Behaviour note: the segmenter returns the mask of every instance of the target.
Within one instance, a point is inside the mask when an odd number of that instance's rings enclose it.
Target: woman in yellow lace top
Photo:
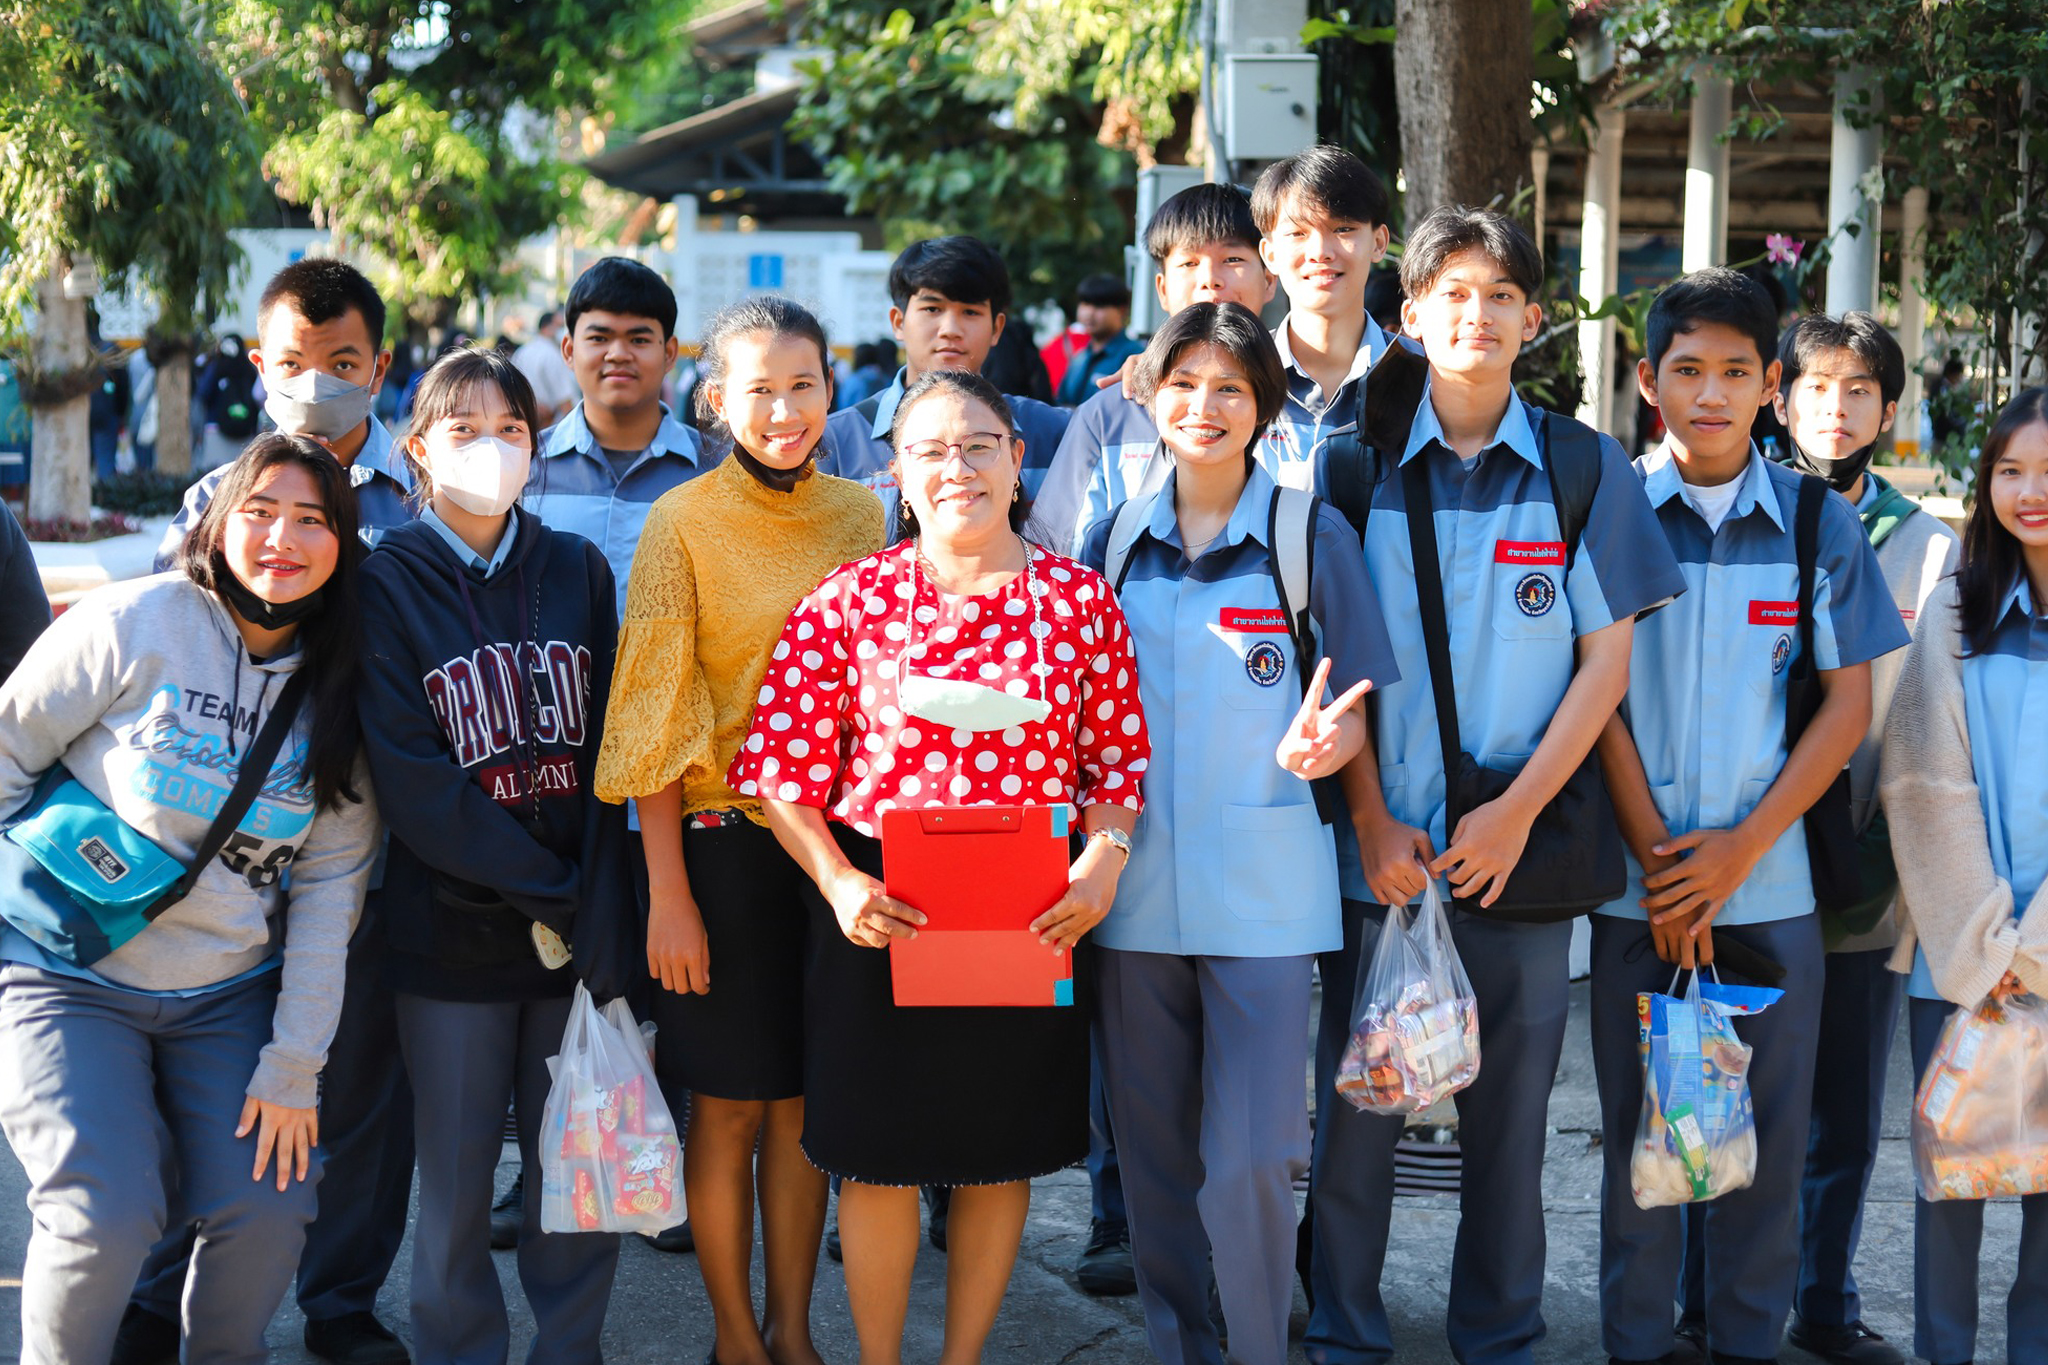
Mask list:
[[[776,1365],[822,1365],[809,1339],[809,1305],[827,1198],[826,1180],[801,1153],[805,877],[767,829],[759,800],[739,797],[725,783],[768,671],[812,668],[778,643],[790,610],[830,572],[881,547],[884,517],[878,498],[858,484],[818,473],[811,467],[831,405],[831,372],[824,333],[813,315],[788,300],[765,296],[726,309],[710,323],[701,360],[700,414],[732,435],[731,458],[654,504],[633,568],[595,788],[606,801],[637,798],[649,875],[648,967],[661,986],[650,1013],[658,1025],[656,1070],[673,1108],[690,1091],[684,1178],[699,1263],[715,1318],[714,1364],[749,1365]],[[766,1271],[765,1315],[757,1324],[749,1280],[757,1183]],[[837,747],[819,743],[818,762],[837,764]]]

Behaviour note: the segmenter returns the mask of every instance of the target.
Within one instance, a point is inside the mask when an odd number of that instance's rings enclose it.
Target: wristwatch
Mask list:
[[[1127,863],[1131,852],[1131,841],[1129,835],[1118,829],[1104,826],[1091,831],[1088,837],[1091,842],[1096,839],[1107,839],[1123,856]]]

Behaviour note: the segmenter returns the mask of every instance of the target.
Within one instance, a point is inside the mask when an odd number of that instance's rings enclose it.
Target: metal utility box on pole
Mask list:
[[[1160,204],[1173,195],[1204,182],[1203,168],[1178,165],[1159,165],[1140,171],[1137,176],[1136,195],[1136,231],[1134,243],[1126,248],[1126,275],[1132,298],[1129,330],[1139,336],[1149,335],[1162,325],[1166,316],[1159,303],[1153,280],[1154,265],[1145,247],[1145,231]]]

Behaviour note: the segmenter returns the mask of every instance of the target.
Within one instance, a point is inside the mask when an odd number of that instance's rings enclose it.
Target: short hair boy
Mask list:
[[[560,345],[581,397],[565,417],[541,433],[523,497],[524,506],[552,528],[582,535],[600,547],[612,569],[622,618],[633,556],[654,501],[706,469],[698,434],[678,419],[662,399],[663,384],[678,355],[676,297],[665,279],[647,266],[624,257],[607,257],[590,266],[573,284],[564,308],[566,328]]]
[[[1076,319],[1088,338],[1082,350],[1068,358],[1057,388],[1056,401],[1063,406],[1073,408],[1095,393],[1101,379],[1118,375],[1126,361],[1140,354],[1144,348],[1125,331],[1130,319],[1131,291],[1119,276],[1099,274],[1083,278],[1076,289]]]
[[[1487,1066],[1458,1098],[1464,1159],[1460,1222],[1449,1288],[1448,1337],[1460,1359],[1522,1359],[1545,1331],[1540,1311],[1546,1250],[1541,1179],[1548,1096],[1563,1042],[1569,985],[1570,922],[1528,923],[1487,917],[1525,850],[1533,820],[1584,763],[1625,688],[1635,618],[1680,591],[1679,571],[1617,443],[1566,417],[1539,412],[1513,392],[1512,364],[1540,325],[1540,256],[1518,223],[1486,210],[1438,209],[1411,232],[1404,259],[1404,327],[1424,356],[1397,350],[1383,364],[1426,372],[1408,411],[1372,413],[1373,455],[1383,474],[1367,486],[1363,547],[1400,659],[1428,657],[1407,508],[1410,496],[1427,494],[1433,523],[1451,528],[1438,549],[1452,677],[1460,747],[1485,766],[1516,775],[1506,793],[1451,820],[1432,674],[1420,666],[1381,690],[1367,747],[1342,775],[1352,820],[1339,839],[1346,947],[1321,959],[1325,1001],[1348,1002],[1388,906],[1417,900],[1431,877],[1445,877],[1461,905],[1452,930],[1477,996]],[[1318,1127],[1311,1174],[1313,1308],[1305,1340],[1311,1359],[1383,1359],[1393,1352],[1380,1288],[1401,1117],[1361,1113],[1335,1100],[1333,1072],[1350,1025],[1342,1002],[1322,1014],[1317,1055]],[[1303,251],[1300,238],[1353,220],[1285,199],[1267,243],[1301,312],[1352,284],[1313,281],[1315,268],[1352,271],[1363,244]],[[1587,505],[1560,508],[1556,489],[1592,489]],[[1569,458],[1585,477],[1570,480],[1551,466]],[[1331,334],[1336,318],[1310,313]]]
[[[1880,437],[1892,429],[1905,379],[1905,359],[1899,344],[1872,314],[1853,310],[1838,317],[1815,315],[1798,319],[1784,332],[1777,351],[1782,376],[1774,402],[1776,415],[1792,438],[1792,465],[1827,482],[1856,505],[1866,493],[1865,475]]]
[[[889,273],[891,332],[905,349],[906,363],[885,389],[829,417],[818,468],[862,483],[893,505],[888,434],[898,400],[908,385],[930,370],[959,370],[979,374],[1006,322],[1012,298],[1010,275],[1000,256],[987,244],[972,236],[954,235],[914,242],[898,255]],[[1067,411],[1029,397],[1007,394],[1023,445],[1023,497],[1034,499],[1067,425]]]
[[[1258,252],[1259,235],[1247,193],[1236,185],[1205,183],[1182,190],[1161,203],[1146,229],[1145,246],[1155,265],[1154,290],[1169,317],[1194,302],[1236,302],[1257,314],[1273,297],[1277,284]],[[1158,444],[1158,434],[1146,406],[1113,382],[1080,402],[1042,486],[1035,513],[1057,541],[1077,547],[1090,525],[1119,505],[1143,483]]]
[[[1754,1183],[1689,1210],[1704,1225],[1704,1320],[1713,1358],[1735,1362],[1775,1359],[1798,1276],[1798,1193],[1808,1141],[1824,953],[1801,817],[1841,770],[1870,727],[1870,663],[1908,640],[1853,509],[1826,493],[1816,540],[1813,639],[1823,704],[1787,754],[1786,687],[1800,644],[1795,516],[1804,476],[1760,456],[1750,430],[1778,387],[1776,308],[1759,284],[1723,267],[1687,274],[1661,292],[1651,307],[1638,388],[1664,419],[1667,441],[1634,465],[1688,586],[1684,595],[1636,629],[1625,710],[1609,720],[1599,748],[1631,865],[1627,892],[1593,916],[1592,1032],[1603,1121],[1602,1265],[1604,1346],[1616,1361],[1653,1361],[1674,1349],[1672,1290],[1685,1244],[1679,1208],[1640,1209],[1631,1192],[1630,1159],[1644,1094],[1635,1001],[1640,993],[1670,990],[1672,968],[1711,962],[1717,940],[1783,967],[1783,998],[1744,1023],[1757,1142]]]

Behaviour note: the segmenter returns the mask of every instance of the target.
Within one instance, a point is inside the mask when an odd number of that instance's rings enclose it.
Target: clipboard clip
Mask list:
[[[917,811],[920,831],[927,835],[1011,833],[1022,828],[1022,817],[1020,811],[1009,809],[963,807]]]

